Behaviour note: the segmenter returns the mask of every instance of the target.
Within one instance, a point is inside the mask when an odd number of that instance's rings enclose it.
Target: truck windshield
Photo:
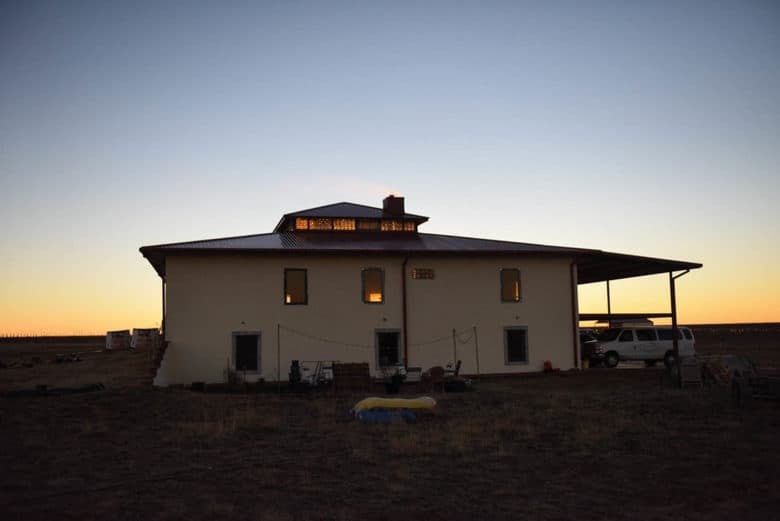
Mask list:
[[[610,328],[605,330],[598,335],[598,340],[604,342],[610,342],[615,340],[619,335],[622,330],[618,328]]]

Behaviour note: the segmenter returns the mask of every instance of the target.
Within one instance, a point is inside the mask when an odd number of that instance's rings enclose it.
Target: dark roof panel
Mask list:
[[[675,271],[687,270],[701,268],[703,264],[690,262],[622,254],[595,250],[589,253],[582,254],[577,257],[578,273],[578,283],[582,284],[610,280],[615,280]]]
[[[366,251],[409,252],[454,252],[471,251],[508,253],[513,252],[544,252],[567,253],[595,251],[582,249],[454,236],[433,234],[408,234],[392,232],[363,233],[359,232],[286,232],[224,238],[141,247],[142,252],[153,251],[195,251],[210,250],[214,251],[255,250],[259,252],[273,250],[303,251],[308,253],[349,251],[354,252]]]

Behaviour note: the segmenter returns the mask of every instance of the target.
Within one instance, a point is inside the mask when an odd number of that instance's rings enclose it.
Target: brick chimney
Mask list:
[[[404,201],[404,197],[397,197],[393,195],[388,195],[383,201],[383,211],[388,214],[395,216],[401,216],[405,214]]]

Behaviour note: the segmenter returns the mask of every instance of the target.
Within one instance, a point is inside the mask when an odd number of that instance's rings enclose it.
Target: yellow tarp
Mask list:
[[[385,409],[431,409],[436,405],[436,401],[431,397],[424,396],[416,398],[391,398],[369,397],[362,400],[355,404],[352,411],[356,412],[378,408]]]

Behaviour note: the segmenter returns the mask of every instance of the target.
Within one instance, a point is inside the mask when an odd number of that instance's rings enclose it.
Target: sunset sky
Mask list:
[[[286,212],[342,201],[378,206],[389,192],[406,196],[407,211],[431,217],[420,231],[589,248],[698,262],[705,266],[678,280],[678,309],[681,323],[780,321],[780,8],[778,1],[534,2],[517,1],[259,2],[82,2],[4,1],[0,10],[0,334],[75,334],[160,325],[160,279],[138,250],[141,245],[268,232]],[[668,275],[612,283],[613,311],[668,311]],[[604,283],[581,286],[580,311],[606,311]]]

